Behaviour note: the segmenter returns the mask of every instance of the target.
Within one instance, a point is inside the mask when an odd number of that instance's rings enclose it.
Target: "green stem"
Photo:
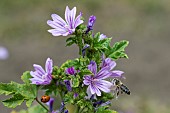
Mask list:
[[[80,107],[78,106],[77,105],[76,110],[74,113],[79,113]]]
[[[81,113],[84,111],[85,107],[81,109],[80,112]]]
[[[49,110],[39,101],[37,97],[36,96],[36,101],[45,109],[49,112]]]
[[[81,57],[82,53],[82,48],[80,44],[79,46],[79,54]]]

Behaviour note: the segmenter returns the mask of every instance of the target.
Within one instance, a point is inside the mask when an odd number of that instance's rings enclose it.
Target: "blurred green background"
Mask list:
[[[130,44],[126,50],[129,57],[129,59],[122,59],[117,62],[117,69],[123,70],[127,79],[123,81],[131,90],[132,94],[129,96],[121,95],[119,99],[113,101],[113,108],[122,113],[170,113],[170,101],[169,97],[170,93],[170,51],[170,0],[90,0],[0,0],[0,46],[6,47],[9,51],[9,58],[6,60],[0,60],[0,82],[9,82],[12,80],[17,82],[21,82],[20,77],[25,70],[33,70],[32,64],[34,63],[44,65],[46,58],[49,57],[54,60],[54,64],[60,66],[65,60],[77,57],[78,51],[77,46],[65,47],[65,43],[66,37],[54,37],[46,31],[51,28],[46,23],[47,19],[51,19],[50,15],[54,13],[58,14],[62,17],[64,17],[64,12],[67,5],[71,8],[75,6],[77,7],[77,12],[83,12],[83,17],[86,19],[85,24],[87,24],[89,15],[95,15],[97,18],[94,29],[94,32],[100,32],[107,35],[109,37],[113,37],[113,43],[122,39],[129,40]],[[13,109],[7,109],[0,102],[0,113],[8,113]],[[18,109],[27,108],[23,105],[22,107],[15,108]],[[1,96],[0,100],[4,100],[4,96]]]

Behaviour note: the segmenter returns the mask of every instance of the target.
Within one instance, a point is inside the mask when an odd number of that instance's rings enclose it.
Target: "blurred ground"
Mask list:
[[[6,47],[9,51],[9,59],[0,61],[0,82],[8,82],[12,80],[14,81],[21,82],[20,77],[24,71],[33,69],[32,64],[36,63],[43,65],[47,57],[53,58],[55,65],[60,65],[67,59],[72,59],[76,57],[78,49],[74,47],[65,48],[65,37],[54,37],[46,31],[51,27],[47,27],[46,20],[51,19],[50,14],[56,13],[64,17],[64,12],[67,5],[72,8],[76,5],[78,12],[82,11],[87,24],[88,18],[90,15],[94,15],[98,18],[95,24],[94,33],[99,31],[105,34],[109,37],[113,37],[113,42],[124,39],[130,41],[130,46],[126,49],[129,56],[129,60],[125,59],[122,59],[117,62],[118,63],[117,68],[124,71],[127,79],[124,81],[131,90],[132,94],[131,96],[122,96],[117,100],[113,102],[114,108],[125,113],[170,113],[169,105],[170,101],[168,97],[170,94],[170,59],[169,61],[170,54],[169,50],[170,46],[170,0],[123,0],[119,1],[115,0],[109,0],[105,1],[101,0],[84,0],[79,1],[75,0],[26,0],[17,0],[13,1],[9,0],[0,0],[0,46]],[[0,102],[0,113],[8,113],[12,110],[5,108]],[[0,98],[2,101],[3,97]]]

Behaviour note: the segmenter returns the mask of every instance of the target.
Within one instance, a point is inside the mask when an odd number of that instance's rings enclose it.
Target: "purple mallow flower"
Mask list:
[[[71,75],[75,75],[77,72],[74,67],[70,67],[66,69],[65,72],[66,74]]]
[[[78,93],[74,93],[74,96],[73,97],[75,98],[79,96],[79,94]]]
[[[35,70],[36,71],[31,71],[30,73],[33,78],[30,79],[32,83],[32,84],[41,85],[46,85],[50,84],[50,83],[52,79],[52,74],[51,76],[53,69],[53,63],[52,59],[48,58],[47,58],[45,66],[45,71],[40,65],[34,64],[33,66]]]
[[[89,31],[93,30],[93,27],[96,20],[96,17],[93,15],[89,17],[88,26],[87,25],[86,35]]]
[[[101,91],[106,92],[106,93],[110,92],[110,88],[112,85],[112,83],[105,80],[102,80],[107,78],[110,77],[109,67],[103,67],[98,73],[97,70],[97,66],[96,62],[93,61],[92,60],[88,66],[88,69],[94,74],[92,75],[85,75],[84,78],[83,83],[86,85],[88,85],[87,92],[88,96],[90,95],[97,94],[97,96],[101,96]]]
[[[108,67],[109,67],[110,72],[110,74],[111,72],[110,77],[117,78],[115,77],[123,78],[125,77],[121,75],[125,72],[118,70],[111,70],[116,67],[116,62],[114,61],[110,58],[105,58],[107,59],[104,59],[101,65],[101,68]]]
[[[76,7],[74,7],[71,11],[67,5],[65,12],[65,19],[66,21],[63,20],[60,16],[56,14],[52,14],[51,16],[53,20],[49,20],[48,19],[47,24],[53,28],[53,29],[48,30],[48,32],[52,33],[53,36],[58,36],[63,35],[61,36],[66,36],[73,33],[74,32],[76,27],[83,23],[83,20],[81,20],[82,15],[81,11],[80,13],[75,19],[76,13]]]
[[[68,91],[72,91],[72,86],[71,88],[72,84],[70,80],[64,80],[64,82]]]

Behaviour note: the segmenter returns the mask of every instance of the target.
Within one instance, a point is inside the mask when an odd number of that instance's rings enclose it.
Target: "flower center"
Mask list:
[[[46,75],[43,75],[42,78],[43,79],[45,80],[46,79]]]
[[[76,29],[72,29],[69,25],[66,25],[64,26],[67,31],[68,32],[70,33],[68,34],[72,34],[75,30]]]

